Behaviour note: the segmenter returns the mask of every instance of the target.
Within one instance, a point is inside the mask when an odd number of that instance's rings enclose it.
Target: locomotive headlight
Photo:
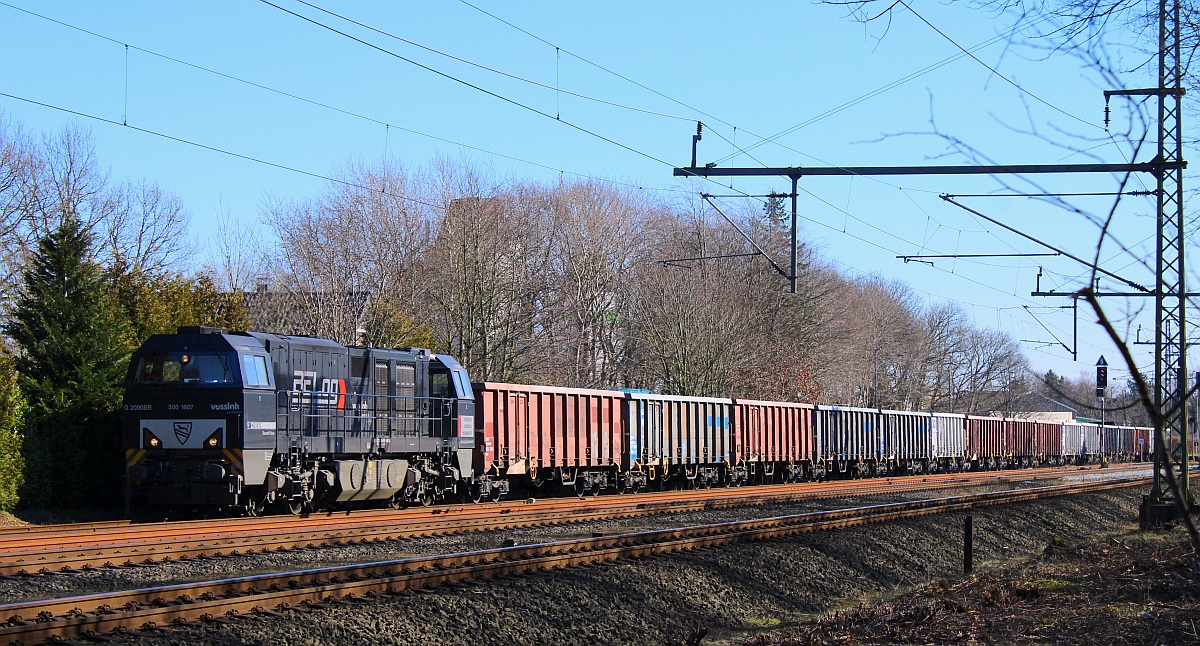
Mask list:
[[[223,428],[218,427],[205,441],[205,446],[212,448],[216,448],[220,446],[223,432]]]
[[[158,448],[161,446],[161,442],[149,429],[144,427],[142,430],[143,434],[143,440],[142,445],[143,447]]]

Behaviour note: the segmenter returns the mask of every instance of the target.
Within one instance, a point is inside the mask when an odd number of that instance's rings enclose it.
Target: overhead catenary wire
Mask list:
[[[324,8],[304,0],[294,0],[313,9],[374,32],[449,59],[518,81],[578,98],[614,107],[661,117],[692,122],[694,117],[668,114],[619,103],[566,90],[557,85],[553,86],[474,62],[413,41]]]
[[[287,9],[268,0],[260,0],[260,2],[299,19],[380,52],[472,89],[519,108],[561,124],[635,154],[668,167],[674,168],[673,164],[645,152],[589,129],[488,89],[404,56],[312,18]]]
[[[965,48],[915,10],[904,0],[897,0],[897,3],[903,6],[917,18],[973,60],[986,68],[997,77],[1009,84],[1020,92],[1049,108],[1065,116],[1085,125],[1098,129],[1105,130],[1103,126],[1091,122],[1070,113],[1052,104],[1003,74],[977,57],[969,50]]]
[[[276,88],[140,46],[124,42],[113,37],[0,1],[0,5],[46,21],[123,47],[126,52],[125,85],[125,113],[121,122],[126,125],[128,110],[128,50],[138,52],[287,98],[385,127],[385,154],[391,129],[396,130],[462,148],[575,177],[631,188],[676,193],[686,193],[683,189],[648,186],[628,183],[569,170],[522,158],[390,123],[384,120]]]
[[[442,206],[407,196],[388,192],[384,189],[369,186],[302,169],[205,144],[111,119],[3,92],[0,92],[1,96],[95,121],[120,127],[172,141],[278,169],[320,179],[342,185],[382,194],[440,210]]]
[[[969,52],[961,52],[945,58],[836,106],[776,133],[768,136],[742,150],[745,152],[769,143],[794,152],[798,151],[778,142],[779,139],[805,127],[812,125],[841,112],[921,77],[968,56]],[[1007,39],[1019,31],[1050,19],[1044,16],[1030,23],[1014,25],[1011,29],[984,41],[971,48],[970,52],[975,52]],[[726,162],[733,156],[729,155],[715,161],[719,164]]]
[[[135,130],[140,130],[145,132],[149,132],[158,136],[162,136],[171,139],[195,145],[212,150],[216,150],[223,153],[227,154],[231,154],[235,156],[254,161],[258,161],[261,163],[266,163],[270,165],[285,169],[292,170],[308,175],[316,177],[320,177],[327,180],[334,181],[338,181],[333,179],[317,173],[310,173],[306,171],[301,171],[294,169],[282,164],[277,164],[270,162],[264,162],[248,156],[240,155],[236,153],[232,153],[213,147],[204,145],[170,136],[162,133],[158,133],[142,129],[143,128],[131,128]],[[529,163],[543,167],[547,167],[541,164],[537,164],[533,162],[527,162],[518,159],[518,161],[521,161],[525,163]],[[504,155],[499,155],[499,156],[512,159],[517,159]],[[394,126],[384,123],[385,127],[389,128]],[[429,136],[422,133],[415,133],[424,136]],[[455,142],[451,142],[448,140],[444,140],[450,143],[457,143]],[[86,115],[90,118],[95,118],[90,115]],[[555,169],[560,171],[562,173],[561,169]],[[380,121],[381,124],[385,122]],[[462,144],[455,144],[458,145],[464,145]],[[405,129],[399,128],[397,128],[403,130]],[[861,240],[863,238],[857,238]],[[488,153],[491,154],[496,154],[494,153]]]
[[[476,11],[485,15],[550,47],[554,48],[556,52],[563,53],[620,79],[630,83],[653,94],[694,112],[711,120],[735,128],[733,124],[702,110],[645,85],[629,77],[612,70],[572,51],[551,42],[465,0],[459,0],[465,5]]]

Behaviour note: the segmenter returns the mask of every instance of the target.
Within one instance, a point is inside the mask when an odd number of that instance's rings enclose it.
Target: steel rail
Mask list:
[[[758,492],[765,488],[711,490],[706,499],[695,499],[696,492],[673,492],[674,499],[645,500],[614,497],[593,500],[593,506],[581,507],[576,500],[555,500],[538,507],[516,504],[501,509],[468,507],[451,510],[414,510],[408,519],[397,517],[401,512],[369,517],[365,523],[363,516],[314,519],[334,525],[295,527],[295,518],[285,518],[289,524],[272,523],[267,531],[249,531],[242,523],[225,521],[209,525],[221,531],[220,537],[194,538],[195,529],[185,534],[190,538],[174,538],[181,534],[176,523],[140,530],[146,539],[122,542],[112,538],[89,536],[88,546],[23,550],[0,542],[0,573],[10,575],[72,571],[100,567],[149,563],[173,558],[206,557],[307,548],[337,544],[349,544],[446,534],[470,530],[493,529],[683,512],[724,507],[788,503],[799,500],[882,493],[896,493],[1056,477],[1045,473],[1026,478],[1014,472],[967,479],[959,474],[903,479],[846,483],[814,491],[809,484],[785,493],[772,486],[766,494]],[[173,538],[159,538],[161,532]]]
[[[18,576],[39,573],[65,573],[101,567],[129,566],[183,558],[224,556],[402,539],[487,529],[507,529],[515,527],[677,513],[749,505],[782,504],[800,500],[885,493],[901,493],[1033,479],[1005,473],[968,479],[959,474],[946,474],[952,476],[932,482],[933,475],[913,482],[861,481],[813,491],[812,487],[786,492],[745,489],[710,490],[709,497],[696,499],[696,491],[680,492],[677,500],[643,500],[613,497],[596,499],[592,506],[582,506],[576,500],[554,501],[551,508],[517,504],[498,509],[478,507],[454,517],[422,509],[414,519],[400,520],[392,513],[379,518],[332,517],[332,525],[296,528],[294,517],[285,529],[273,522],[265,532],[248,531],[237,523],[221,522],[214,526],[223,533],[218,537],[180,538],[177,524],[140,530],[145,539],[121,542],[100,534],[90,533],[85,541],[69,547],[18,549],[20,544],[0,541],[0,574]],[[1037,478],[1058,478],[1061,474],[1038,474]],[[157,537],[164,532],[171,538]]]
[[[20,549],[23,543],[31,543],[34,534],[54,539],[58,547],[77,546],[105,541],[112,542],[110,537],[121,535],[132,537],[152,535],[161,532],[197,534],[203,532],[227,534],[232,523],[242,530],[253,527],[294,526],[296,517],[281,515],[255,518],[232,518],[142,523],[132,523],[128,520],[118,520],[71,524],[13,526],[0,528],[0,552]],[[963,472],[891,477],[857,481],[839,481],[785,485],[750,485],[743,487],[706,489],[704,496],[719,497],[723,491],[735,496],[747,491],[787,492],[800,488],[807,491],[813,488],[861,488],[880,483],[891,484],[916,481],[929,482],[944,480],[966,481],[972,479],[991,481],[1052,478],[1079,470],[1088,470],[1093,467],[1046,468],[992,472]],[[350,517],[367,521],[381,517],[384,522],[390,522],[399,517],[435,514],[460,514],[495,508],[499,505],[520,504],[507,501],[502,503],[489,503],[469,505],[444,505],[429,509],[418,507],[404,510],[364,509],[316,512],[303,517],[307,523],[337,522]],[[698,490],[674,490],[659,492],[646,492],[635,494],[638,500],[654,502],[680,498],[695,499]],[[618,499],[629,494],[589,496],[589,498]],[[543,500],[540,504],[552,504],[557,500],[571,502],[573,498]],[[1023,478],[1028,474],[1038,474],[1034,477]],[[73,537],[78,543],[70,543]]]
[[[0,627],[0,643],[37,643],[43,640],[94,636],[112,632],[150,630],[165,624],[199,621],[228,621],[245,613],[272,613],[289,609],[323,607],[371,596],[443,584],[668,553],[930,515],[1145,485],[1149,477],[986,493],[688,527],[570,540],[566,541],[299,571],[0,605],[0,617],[7,617],[7,625]]]

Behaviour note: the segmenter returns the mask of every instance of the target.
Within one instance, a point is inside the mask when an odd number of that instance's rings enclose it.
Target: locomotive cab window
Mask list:
[[[452,373],[459,399],[470,400],[474,399],[469,378],[465,370],[454,370]]]
[[[207,352],[194,352],[182,351],[142,356],[134,373],[134,383],[145,384],[229,385],[237,385],[236,358],[232,362],[227,353]]]
[[[242,360],[242,368],[244,383],[244,387],[269,388],[270,386],[269,367],[268,366],[267,357],[260,355],[243,355]]]
[[[430,396],[441,398],[455,398],[467,400],[474,399],[468,376],[464,370],[437,370],[431,369],[429,374],[430,386]]]
[[[430,370],[429,377],[429,396],[435,398],[451,398],[455,396],[449,372]]]

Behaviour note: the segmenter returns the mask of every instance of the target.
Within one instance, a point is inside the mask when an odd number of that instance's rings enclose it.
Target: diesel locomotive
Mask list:
[[[352,501],[386,501],[392,505],[431,504],[451,495],[495,496],[486,478],[475,478],[472,459],[475,445],[474,398],[466,371],[454,358],[421,349],[388,349],[345,346],[318,338],[192,327],[167,335],[153,335],[133,354],[126,379],[123,412],[127,505],[138,507],[222,509],[254,516],[272,507],[298,513],[319,506],[333,506]]]

